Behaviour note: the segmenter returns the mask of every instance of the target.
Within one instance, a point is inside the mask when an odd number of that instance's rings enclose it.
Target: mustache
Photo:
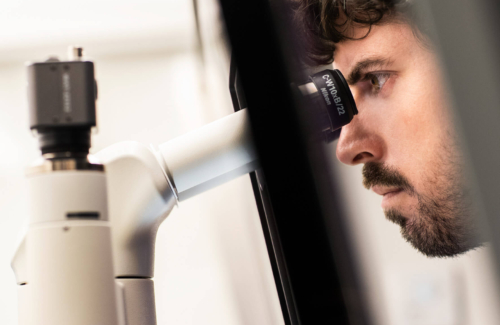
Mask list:
[[[386,166],[381,163],[373,162],[367,162],[363,167],[362,173],[363,175],[363,186],[369,190],[371,186],[377,185],[398,187],[410,193],[414,193],[414,189],[409,182],[406,177],[405,177],[395,169]]]

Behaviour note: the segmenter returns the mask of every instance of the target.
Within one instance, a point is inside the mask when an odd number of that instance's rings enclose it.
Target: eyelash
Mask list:
[[[371,88],[371,94],[376,95],[381,91],[385,84],[390,78],[391,74],[387,72],[375,72],[377,73],[371,72],[373,73],[368,73],[364,75],[363,81],[368,81]]]

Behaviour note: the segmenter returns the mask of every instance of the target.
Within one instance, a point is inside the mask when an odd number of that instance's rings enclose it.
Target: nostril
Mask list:
[[[353,162],[354,164],[359,163],[363,160],[369,158],[373,157],[374,156],[370,153],[366,152],[363,152],[358,154],[354,157]]]

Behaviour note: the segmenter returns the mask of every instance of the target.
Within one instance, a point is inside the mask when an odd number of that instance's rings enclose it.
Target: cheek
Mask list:
[[[422,82],[405,82],[404,78],[399,78],[392,86],[391,92],[387,96],[383,93],[373,98],[361,98],[362,105],[365,109],[360,114],[365,114],[370,121],[372,130],[380,135],[386,146],[386,154],[384,158],[384,162],[399,169],[416,186],[434,164],[442,146],[442,140],[446,132],[445,122],[449,119],[444,113],[445,107],[441,99],[442,95],[438,89],[434,89]]]
[[[430,145],[439,142],[448,129],[450,118],[447,112],[446,106],[442,99],[442,92],[436,89],[431,89],[427,86],[418,84],[413,87],[409,87],[405,93],[401,92],[399,100],[401,104],[399,118],[404,127],[401,131],[405,135],[405,139],[408,145],[413,145],[418,144],[422,145],[426,144]],[[422,148],[421,150],[427,151],[432,148]]]
[[[443,94],[440,90],[421,83],[414,83],[398,93],[393,99],[393,112],[387,137],[391,139],[392,145],[388,145],[388,159],[404,173],[412,182],[418,188],[431,180],[432,176],[436,174],[443,148],[443,141],[448,138],[450,119],[446,105],[442,99]]]

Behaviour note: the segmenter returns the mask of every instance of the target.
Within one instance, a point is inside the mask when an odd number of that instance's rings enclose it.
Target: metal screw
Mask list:
[[[68,49],[68,56],[70,61],[81,61],[83,56],[83,47],[71,46]]]

